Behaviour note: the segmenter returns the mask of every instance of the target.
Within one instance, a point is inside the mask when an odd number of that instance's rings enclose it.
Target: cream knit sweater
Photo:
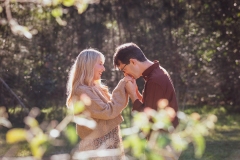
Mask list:
[[[106,99],[102,93],[97,89],[95,87],[85,86],[79,86],[75,94],[76,95],[80,96],[81,94],[85,94],[89,96],[91,100],[91,105],[87,106],[85,106],[86,111],[90,112],[91,118],[92,118],[96,121],[97,125],[95,129],[93,130],[88,128],[84,126],[76,125],[77,131],[77,133],[81,139],[93,139],[98,138],[103,136],[109,132],[117,126],[123,121],[123,117],[121,115],[122,110],[127,106],[128,100],[128,96],[125,90],[125,86],[126,82],[124,80],[120,80],[120,81],[112,93],[112,97],[111,97],[110,101]]]

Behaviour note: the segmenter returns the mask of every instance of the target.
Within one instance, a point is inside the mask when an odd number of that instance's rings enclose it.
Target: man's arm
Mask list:
[[[151,108],[155,110],[158,110],[158,106],[159,100],[164,99],[168,100],[166,104],[164,105],[168,106],[167,105],[171,108],[176,112],[178,111],[178,108],[175,93],[172,85],[169,80],[165,78],[165,79],[163,78],[161,83],[165,85],[161,85],[154,82],[150,81],[145,84],[145,88],[143,98],[144,98],[143,101],[145,103],[142,103],[139,99],[135,99],[134,103],[133,104],[133,109],[131,110],[142,111],[147,107]],[[172,120],[173,125],[175,128],[178,124],[178,119],[175,115]]]
[[[132,81],[134,85],[135,85],[137,98],[142,102],[142,98],[143,98],[141,93],[139,92],[138,87],[136,83],[136,80],[134,78],[133,81]],[[134,101],[133,100],[133,102],[134,102]]]
[[[136,93],[138,98],[142,103],[142,98],[143,98],[141,93],[140,93],[138,89],[137,88]]]
[[[144,103],[139,99],[135,99],[135,100],[133,104],[133,110],[139,111],[143,111],[145,107],[149,107],[153,109],[157,110],[157,106],[158,100],[163,99],[164,97],[164,89],[159,85],[153,82],[149,82],[145,85],[144,96]]]

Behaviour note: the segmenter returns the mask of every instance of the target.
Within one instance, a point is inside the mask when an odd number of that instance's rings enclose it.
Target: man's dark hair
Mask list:
[[[113,57],[113,61],[114,65],[115,68],[120,65],[120,61],[123,64],[129,64],[130,62],[129,60],[132,58],[137,60],[141,62],[143,62],[147,60],[147,59],[142,51],[136,44],[132,43],[126,43],[117,47],[115,53]]]

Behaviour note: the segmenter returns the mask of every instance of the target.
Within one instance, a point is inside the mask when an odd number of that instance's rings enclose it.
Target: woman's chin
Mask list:
[[[98,81],[101,80],[101,77],[96,77],[98,78],[94,78],[94,81]]]

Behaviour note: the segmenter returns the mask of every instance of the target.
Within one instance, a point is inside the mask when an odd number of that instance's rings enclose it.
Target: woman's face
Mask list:
[[[102,72],[105,71],[104,62],[100,57],[94,67],[94,76],[93,80],[100,80],[101,78]]]

